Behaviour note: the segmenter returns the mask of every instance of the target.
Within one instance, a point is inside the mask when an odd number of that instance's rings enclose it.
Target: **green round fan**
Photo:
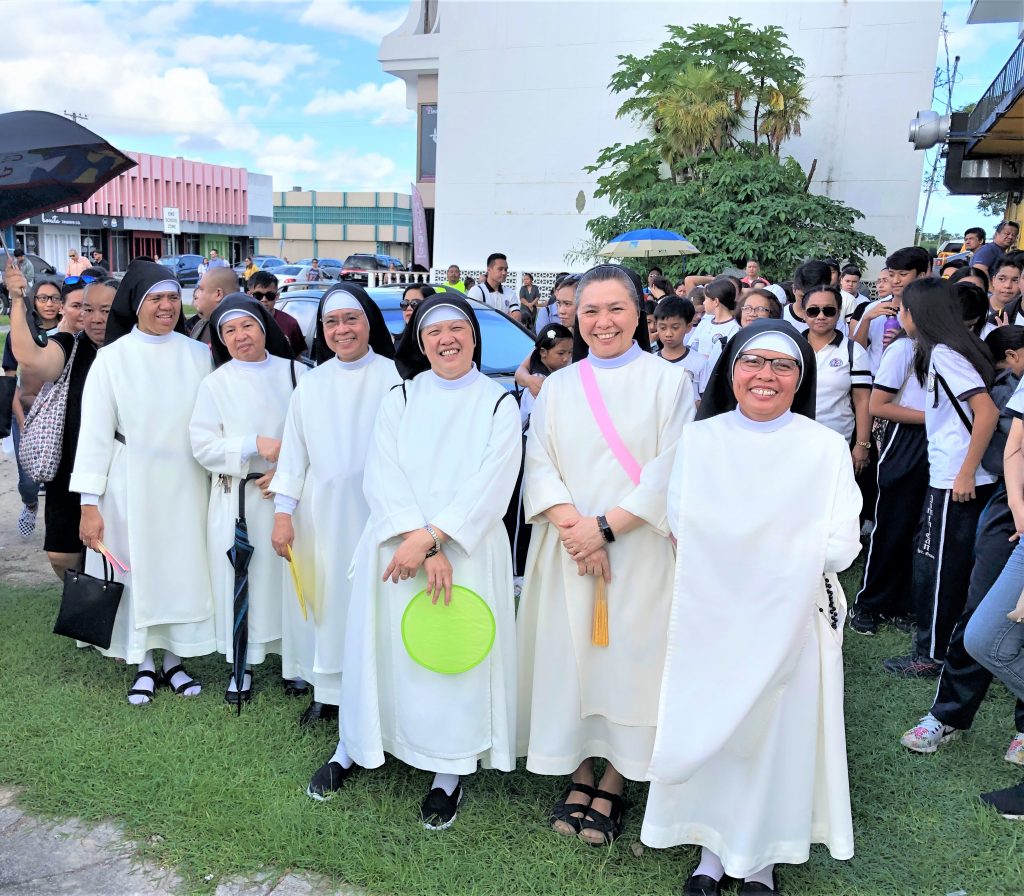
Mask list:
[[[408,653],[415,662],[432,671],[443,674],[459,674],[473,668],[485,659],[492,647],[496,629],[494,616],[486,602],[474,592],[461,586],[452,585],[450,605],[445,606],[443,596],[433,605],[427,590],[422,590],[411,599],[404,612],[402,620],[402,638]]]

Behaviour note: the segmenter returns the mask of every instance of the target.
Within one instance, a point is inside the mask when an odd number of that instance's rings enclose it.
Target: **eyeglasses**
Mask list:
[[[420,302],[419,300],[404,300],[404,299],[400,301],[400,308],[404,310],[408,308],[412,308],[414,310],[419,306]]]
[[[35,301],[41,303],[45,303],[60,304],[62,300],[60,296],[44,295],[35,295]]]
[[[777,374],[786,375],[791,375],[799,372],[800,366],[795,360],[787,358],[769,359],[753,354],[741,354],[735,364],[750,373],[762,370],[766,364],[770,364],[772,371]]]
[[[72,286],[80,283],[85,284],[93,283],[100,279],[99,277],[84,274],[82,275],[73,275],[66,277],[63,282],[63,286]]]
[[[805,308],[804,312],[807,317],[815,318],[821,315],[826,318],[831,318],[836,317],[838,313],[838,309],[833,306],[811,306]]]
[[[257,299],[259,301],[275,301],[278,296],[278,292],[267,292],[253,291],[251,294],[253,298]]]
[[[766,317],[771,315],[771,309],[767,307],[763,307],[754,305],[744,304],[741,314],[762,317]]]

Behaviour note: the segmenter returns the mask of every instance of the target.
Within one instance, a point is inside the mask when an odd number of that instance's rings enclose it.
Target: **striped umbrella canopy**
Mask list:
[[[671,231],[651,228],[646,228],[625,233],[615,237],[596,253],[603,257],[625,258],[671,256],[699,254],[699,249],[686,237]]]

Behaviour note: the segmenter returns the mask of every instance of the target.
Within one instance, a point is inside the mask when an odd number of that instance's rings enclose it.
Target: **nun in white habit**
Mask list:
[[[860,551],[858,517],[861,504],[845,440],[814,420],[815,361],[806,341],[786,321],[760,320],[735,334],[715,369],[696,422],[683,429],[668,494],[669,522],[679,542],[668,643],[642,841],[653,848],[692,843],[703,847],[700,864],[683,886],[686,896],[718,894],[723,875],[744,880],[741,894],[775,894],[774,863],[805,863],[811,843],[825,843],[834,858],[849,859],[854,853],[844,731],[842,645],[845,599],[835,574],[849,566]],[[789,467],[772,464],[778,456],[795,459]],[[730,457],[730,464],[708,463],[714,457]]]
[[[474,772],[479,764],[509,772],[515,768],[515,626],[510,546],[503,520],[519,471],[522,449],[519,415],[514,397],[480,372],[480,329],[469,302],[448,293],[432,296],[419,305],[399,345],[397,361],[406,383],[390,392],[380,408],[366,465],[364,487],[371,514],[356,552],[351,606],[347,630],[341,711],[343,740],[354,762],[369,769],[383,764],[386,752],[411,766],[436,773],[420,813],[427,829],[444,829],[454,821],[462,794],[460,777]],[[449,600],[452,583],[472,590],[486,602],[496,622],[493,646],[479,665],[458,674],[440,674],[414,662],[403,642],[401,625],[404,611],[414,595],[426,588],[434,600]]]
[[[248,642],[244,680],[237,683],[231,673],[224,697],[230,705],[250,701],[252,693],[251,665],[262,663],[269,653],[281,653],[282,603],[285,584],[280,559],[270,546],[274,517],[273,503],[264,499],[279,454],[285,417],[298,376],[307,369],[291,360],[291,349],[270,313],[260,303],[240,292],[225,297],[211,315],[211,348],[216,368],[200,385],[189,428],[194,456],[213,476],[207,523],[208,559],[213,590],[218,651],[232,664],[235,574],[228,552],[233,545],[242,489],[246,489],[245,520],[254,550],[248,569]]]
[[[129,266],[113,300],[104,347],[100,349],[84,386],[80,435],[69,489],[82,495],[80,538],[94,552],[102,544],[129,567],[109,649],[100,652],[139,666],[128,700],[135,706],[150,703],[158,682],[184,697],[198,696],[201,687],[182,666],[181,658],[206,655],[216,649],[205,523],[209,500],[209,477],[193,456],[189,436],[189,421],[201,381],[211,370],[210,349],[184,336],[180,286],[161,264],[135,260]],[[101,556],[90,552],[85,571],[103,577]],[[164,649],[162,673],[157,674],[152,650]]]
[[[524,508],[533,529],[517,623],[519,659],[519,753],[527,755],[527,768],[535,773],[573,777],[549,819],[556,832],[602,846],[619,836],[623,820],[625,779],[644,781],[653,748],[675,558],[667,527],[665,494],[679,436],[695,412],[691,378],[678,366],[663,363],[646,351],[648,328],[639,304],[640,289],[624,267],[602,264],[584,275],[576,289],[575,363],[550,375],[535,404],[526,450]],[[597,647],[591,636],[598,577],[607,577],[608,644]],[[599,779],[595,778],[594,759],[608,761]]]
[[[305,726],[320,720],[335,721],[341,696],[342,659],[350,591],[348,572],[354,550],[369,513],[362,491],[363,471],[374,422],[381,402],[390,388],[401,381],[393,360],[393,341],[379,309],[360,286],[345,283],[334,286],[321,296],[312,355],[318,365],[297,385],[287,413],[277,467],[269,488],[275,495],[275,514],[272,541],[275,551],[284,559],[291,548],[299,570],[306,610],[304,616],[286,563],[280,566],[285,585],[282,626],[282,671],[286,679],[301,679],[313,684],[313,699],[299,723]]]

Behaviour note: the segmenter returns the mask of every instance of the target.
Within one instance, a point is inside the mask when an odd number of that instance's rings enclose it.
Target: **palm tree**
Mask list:
[[[673,171],[683,159],[696,157],[707,151],[720,152],[732,138],[732,133],[742,119],[742,113],[735,108],[732,102],[732,89],[721,71],[713,66],[688,65],[675,75],[663,93],[655,99],[653,124],[666,162]]]
[[[801,135],[801,121],[809,115],[810,100],[803,92],[805,84],[802,78],[793,81],[767,87],[763,100],[765,107],[760,124],[760,131],[767,137],[770,149],[779,158],[782,143],[789,138]]]

